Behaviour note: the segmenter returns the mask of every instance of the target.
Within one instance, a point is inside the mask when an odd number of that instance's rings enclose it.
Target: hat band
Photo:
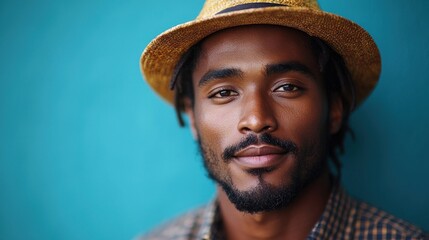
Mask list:
[[[283,4],[269,3],[246,3],[248,4],[243,4],[234,6],[229,8],[227,8],[215,14],[216,15],[231,12],[243,10],[249,9],[262,8],[270,7],[283,6],[288,6]]]

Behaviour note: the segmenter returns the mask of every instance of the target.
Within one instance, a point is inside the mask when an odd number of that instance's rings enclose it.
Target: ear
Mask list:
[[[194,139],[197,140],[198,140],[197,127],[196,129],[195,123],[195,119],[194,110],[193,108],[191,99],[187,98],[185,99],[184,100],[185,108],[185,112],[189,119],[190,128]]]
[[[343,105],[340,97],[334,96],[335,97],[331,100],[330,113],[330,121],[329,130],[331,135],[336,134],[340,129],[342,125],[343,115]]]

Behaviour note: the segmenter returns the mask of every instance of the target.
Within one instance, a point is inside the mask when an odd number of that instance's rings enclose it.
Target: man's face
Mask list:
[[[326,162],[328,136],[330,131],[330,113],[318,61],[312,49],[309,38],[301,32],[283,27],[255,25],[239,27],[218,32],[205,39],[192,76],[195,97],[194,106],[188,110],[192,126],[197,135],[200,146],[209,175],[219,183],[237,209],[249,212],[265,211],[285,207],[304,186],[319,176]]]

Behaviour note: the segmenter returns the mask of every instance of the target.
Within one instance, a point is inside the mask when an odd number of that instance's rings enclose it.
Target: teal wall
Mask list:
[[[127,1],[111,0],[37,1],[1,0],[0,5],[0,239],[104,239],[129,239],[139,232],[147,230],[163,221],[212,198],[214,190],[213,184],[207,180],[189,130],[178,128],[173,109],[158,98],[143,81],[140,75],[138,61],[141,52],[151,39],[169,27],[193,18],[202,4],[202,0]],[[351,193],[429,230],[428,144],[429,128],[428,100],[429,38],[428,21],[429,1],[361,0],[339,1],[322,0],[321,4],[323,8],[347,17],[362,25],[373,35],[381,50],[383,61],[383,70],[380,82],[374,93],[361,108],[357,110],[351,120],[357,140],[347,142],[347,152],[343,159],[344,165],[343,176],[344,184]]]

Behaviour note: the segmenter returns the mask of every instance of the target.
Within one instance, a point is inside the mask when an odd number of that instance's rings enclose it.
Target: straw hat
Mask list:
[[[377,83],[381,69],[381,60],[377,46],[369,34],[361,27],[347,19],[321,10],[316,0],[207,0],[196,20],[179,25],[168,30],[157,37],[148,45],[142,54],[140,61],[140,66],[145,79],[149,84],[159,95],[170,103],[174,103],[174,93],[169,86],[175,67],[183,54],[192,46],[209,35],[220,30],[237,26],[253,24],[268,24],[285,26],[301,30],[311,36],[315,36],[329,44],[334,50],[342,56],[351,74],[355,89],[357,106],[370,94]]]

